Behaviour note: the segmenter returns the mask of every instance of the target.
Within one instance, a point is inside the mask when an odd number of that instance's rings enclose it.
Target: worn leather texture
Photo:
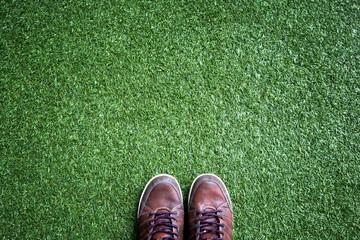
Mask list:
[[[180,187],[176,179],[169,175],[158,175],[149,181],[143,192],[142,196],[140,200],[138,212],[138,224],[139,240],[145,240],[149,232],[149,228],[151,221],[155,216],[154,215],[150,216],[149,214],[169,212],[174,212],[177,214],[173,215],[177,220],[170,219],[172,224],[177,225],[178,229],[173,228],[173,231],[179,234],[179,240],[183,240],[184,238],[183,234],[184,226],[184,210],[181,191]],[[151,237],[159,240],[165,237],[171,237],[171,234],[163,233],[156,233]],[[162,219],[157,220],[161,221]]]
[[[224,184],[221,179],[216,176],[212,174],[204,174],[199,177],[193,182],[191,190],[189,195],[188,214],[189,240],[198,240],[200,236],[196,236],[200,229],[195,227],[200,223],[196,219],[203,216],[197,214],[197,212],[202,212],[206,210],[221,210],[222,212],[218,214],[224,218],[217,218],[220,224],[224,224],[224,227],[219,227],[219,230],[224,232],[224,235],[219,235],[213,232],[203,234],[201,237],[207,239],[211,239],[217,237],[221,237],[225,240],[232,240],[233,219],[233,215],[231,202],[230,197],[226,188]],[[216,219],[214,218],[205,221],[213,221]]]

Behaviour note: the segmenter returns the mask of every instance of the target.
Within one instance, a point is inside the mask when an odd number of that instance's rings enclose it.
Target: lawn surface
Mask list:
[[[360,1],[354,1],[170,1],[104,1],[8,1],[0,0],[0,67],[0,239],[136,239],[136,216],[138,200],[147,181],[156,174],[167,173],[176,177],[181,185],[186,202],[191,182],[198,174],[210,172],[219,175],[228,187],[234,207],[234,239],[294,239],[350,239],[359,237],[360,229],[360,72]]]

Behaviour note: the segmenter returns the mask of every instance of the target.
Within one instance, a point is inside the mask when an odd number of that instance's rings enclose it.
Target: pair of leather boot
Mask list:
[[[184,235],[185,213],[180,186],[175,178],[169,175],[163,174],[154,177],[148,182],[144,190],[140,199],[138,211],[138,228],[140,240],[184,240]],[[187,215],[187,239],[196,240],[228,240],[232,239],[232,232],[233,218],[231,201],[227,190],[222,180],[214,174],[203,174],[196,178],[193,183],[190,190]]]

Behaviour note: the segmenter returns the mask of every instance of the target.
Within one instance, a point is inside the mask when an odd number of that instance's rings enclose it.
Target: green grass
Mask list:
[[[360,52],[360,5],[358,1],[137,1],[1,1],[0,8],[0,160],[0,238],[6,239],[136,239],[136,215],[138,199],[147,181],[156,174],[169,173],[177,178],[186,197],[193,180],[198,174],[212,172],[220,176],[228,187],[234,206],[234,239],[295,239],[355,239],[360,234],[360,82],[359,78]]]

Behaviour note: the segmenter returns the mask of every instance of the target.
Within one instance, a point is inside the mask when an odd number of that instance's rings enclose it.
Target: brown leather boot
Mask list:
[[[141,196],[138,209],[138,222],[139,240],[164,240],[166,239],[170,240],[183,240],[184,216],[184,212],[181,189],[176,179],[170,175],[162,174],[154,177],[148,182]]]
[[[190,190],[188,207],[189,239],[192,240],[207,240],[211,239],[222,240],[232,240],[233,217],[231,201],[227,190],[221,179],[215,175],[211,174],[203,174],[196,178],[193,183]]]

